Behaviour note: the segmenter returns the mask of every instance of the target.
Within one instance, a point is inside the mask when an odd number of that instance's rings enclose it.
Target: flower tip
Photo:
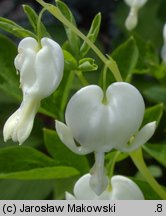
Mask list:
[[[108,185],[108,181],[107,177],[104,176],[101,180],[100,182],[97,177],[94,175],[92,175],[90,179],[90,182],[89,183],[91,188],[95,193],[97,196],[101,195],[106,189]]]
[[[132,31],[137,25],[138,21],[137,15],[132,13],[130,13],[125,22],[125,26],[128,31]]]
[[[151,122],[145,125],[146,130],[147,128],[147,133],[149,137],[149,139],[152,137],[155,131],[157,126],[157,122],[156,121],[152,121],[154,122]]]
[[[74,196],[68,192],[65,192],[65,199],[68,200],[76,200]]]

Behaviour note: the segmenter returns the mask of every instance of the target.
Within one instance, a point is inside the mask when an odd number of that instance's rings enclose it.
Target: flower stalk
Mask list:
[[[112,72],[117,82],[118,81],[123,81],[119,70],[117,65],[115,61],[110,57],[109,58],[109,59],[104,55],[103,54],[85,35],[81,32],[68,20],[65,17],[61,12],[58,7],[52,5],[44,2],[45,1],[39,0],[35,0],[40,4],[46,9],[55,17],[65,25],[67,26],[74,32],[82,39],[86,42],[97,55],[101,60]]]
[[[129,154],[132,160],[138,169],[142,174],[147,181],[151,186],[156,193],[164,200],[166,200],[166,193],[154,178],[151,174],[146,165],[143,158],[142,150],[140,147],[138,150],[130,153]]]

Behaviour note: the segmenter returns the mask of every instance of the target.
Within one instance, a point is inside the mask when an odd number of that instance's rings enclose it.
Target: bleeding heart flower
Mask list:
[[[125,152],[129,152],[135,150],[145,143],[154,133],[156,126],[156,122],[152,122],[147,124],[139,131],[141,125],[143,120],[145,108],[144,101],[139,91],[133,85],[123,82],[116,82],[109,86],[104,95],[101,88],[95,85],[91,85],[83,88],[73,95],[67,106],[65,115],[66,125],[62,122],[56,121],[56,130],[62,142],[75,153],[80,154],[87,154],[91,152],[95,152],[95,164],[91,171],[92,176],[90,180],[90,185],[97,195],[99,195],[104,191],[108,184],[108,180],[106,177],[104,170],[104,153],[109,151],[115,149]]]
[[[13,114],[9,118],[6,122],[3,129],[4,141],[6,141],[11,138],[12,140],[21,144],[27,139],[32,129],[35,116],[38,109],[40,105],[40,101],[54,92],[60,83],[63,75],[64,59],[61,47],[54,41],[48,38],[41,38],[41,47],[35,39],[30,37],[26,37],[19,43],[18,50],[18,54],[15,59],[14,63],[16,68],[20,74],[20,83],[23,93],[23,100],[18,110]]]
[[[137,25],[138,21],[138,12],[140,8],[142,8],[147,1],[148,0],[124,0],[126,4],[130,7],[130,11],[128,16],[125,22],[125,24],[126,28],[130,31],[134,29]]]

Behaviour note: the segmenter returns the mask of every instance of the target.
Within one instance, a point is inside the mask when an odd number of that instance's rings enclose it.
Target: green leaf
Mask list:
[[[23,5],[23,9],[27,16],[29,21],[31,24],[33,28],[35,33],[37,34],[38,33],[37,30],[38,14],[37,16],[36,12],[32,9],[34,8],[32,8],[28,5]],[[43,38],[45,36],[51,37],[50,36],[45,27],[43,23],[41,21],[40,25],[41,29],[40,28],[41,32],[40,32]]]
[[[117,63],[123,79],[125,82],[131,76],[134,71],[134,69],[136,65],[138,60],[139,52],[134,38],[132,37],[127,40],[127,41],[122,44],[117,48],[113,51],[112,55],[111,55],[112,57]]]
[[[159,200],[161,199],[155,192],[149,184],[145,181],[139,180],[135,178],[131,178],[139,187],[143,193],[146,200]]]
[[[91,58],[84,58],[80,60],[79,63],[78,69],[82,71],[82,72],[89,71],[94,71],[98,69],[98,67],[95,63],[95,60]]]
[[[155,48],[153,43],[150,41],[145,41],[141,38],[139,36],[135,35],[135,38],[137,46],[139,50],[139,56],[136,67],[134,70],[134,73],[139,74],[149,74],[157,76],[161,76],[162,74],[163,68],[160,68],[159,64],[159,60],[158,49]]]
[[[143,149],[150,155],[154,158],[161,164],[166,167],[166,143],[162,143],[164,144],[149,144],[143,145]]]
[[[88,162],[85,156],[83,156],[77,155],[69,150],[60,140],[56,132],[52,130],[44,129],[44,139],[46,147],[50,155],[54,157],[56,161],[63,165],[71,166],[77,169],[82,173],[85,173],[89,171],[89,167]]]
[[[87,38],[93,42],[94,44],[95,42],[97,37],[100,29],[101,21],[101,15],[99,12],[94,18],[91,25],[90,29],[88,33]],[[88,52],[90,48],[88,44],[84,41],[82,45],[81,44],[80,53],[83,58]]]
[[[64,178],[80,174],[77,170],[71,167],[59,166],[57,166],[58,162],[52,159],[40,152],[32,148],[28,147],[7,147],[9,148],[4,148],[0,149],[0,179],[53,179]]]
[[[73,193],[73,188],[76,181],[77,179],[78,181],[78,175],[77,177],[73,177],[64,179],[55,180],[54,198],[54,199],[59,200],[64,200],[65,198],[65,193],[66,191],[72,193]]]
[[[17,37],[21,38],[30,37],[36,38],[36,35],[30,31],[25,29],[18,25],[14,22],[5,18],[1,17],[0,18],[0,28],[7,32],[8,32],[16,36]]]
[[[157,126],[158,125],[160,121],[163,114],[163,104],[159,104],[157,105],[156,105],[152,107],[146,109],[144,117],[143,124],[144,125],[150,122],[156,121],[157,122]]]
[[[19,78],[16,74],[16,70],[14,66],[14,58],[16,57],[17,53],[17,49],[15,45],[11,40],[6,37],[2,35],[0,35],[0,69],[1,67],[0,74],[0,89],[7,93],[7,94],[12,96],[18,100],[22,99],[21,98],[21,92],[19,89]],[[10,49],[10,53],[9,51]]]
[[[77,61],[73,56],[71,53],[66,50],[63,49],[63,51],[65,62],[65,71],[76,70],[77,68]]]
[[[55,166],[57,167],[50,167],[38,168],[30,170],[15,172],[10,173],[0,174],[0,179],[8,179],[33,180],[37,180],[41,179],[45,180],[50,179],[56,179],[67,178],[72,176],[79,175],[79,172],[75,169],[71,167],[59,166]]]
[[[66,26],[64,26],[65,28],[66,33],[68,38],[71,49],[75,55],[79,55],[80,40],[78,36],[69,28]],[[58,7],[61,12],[65,17],[68,21],[70,21],[75,27],[76,25],[76,23],[72,13],[65,3],[59,0],[56,0],[57,7]]]
[[[143,92],[146,98],[148,98],[148,100],[149,100],[156,103],[156,102],[159,103],[164,103],[164,106],[166,106],[166,88],[161,86],[154,86],[149,88],[148,88]]]
[[[23,180],[12,180],[7,179],[3,180],[0,180],[0,192],[1,190],[0,196],[0,200],[42,200],[46,199],[50,195],[53,190],[55,184],[55,180],[33,180],[29,181]]]
[[[15,171],[15,172],[28,170],[37,168],[48,167],[57,165],[57,164],[54,160],[40,152],[30,147],[20,146],[16,147],[8,147],[0,149],[0,173],[9,173]]]

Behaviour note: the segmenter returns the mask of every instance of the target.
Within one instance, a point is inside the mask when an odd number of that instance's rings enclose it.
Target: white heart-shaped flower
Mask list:
[[[113,148],[124,152],[129,152],[135,150],[145,143],[154,133],[156,126],[156,122],[152,122],[147,124],[139,131],[144,115],[145,107],[143,99],[139,91],[133,85],[123,82],[116,82],[109,86],[105,94],[99,86],[91,85],[83,88],[73,95],[68,104],[65,112],[66,126],[63,122],[56,121],[56,130],[62,142],[74,152],[78,154],[86,154],[91,152],[95,152],[95,164],[91,172],[92,176],[90,182],[91,187],[97,195],[101,194],[107,186],[108,181],[104,171],[104,152],[107,152],[113,149]]]
[[[144,115],[145,107],[143,99],[139,91],[135,87],[130,84],[123,82],[116,82],[109,86],[106,92],[106,103],[103,103],[104,94],[102,90],[99,86],[93,85],[88,86],[83,88],[76,93],[70,100],[67,106],[65,116],[66,121],[66,125],[56,120],[56,126],[57,132],[62,141],[72,150],[79,154],[85,154],[94,151],[107,152],[114,148],[120,150],[126,151],[130,151],[131,147],[136,147],[131,149],[133,150],[139,147],[139,145],[135,146],[131,146],[134,141],[129,145],[128,144],[133,135],[137,134],[138,130],[141,126]],[[155,123],[151,124],[153,125],[148,125],[149,131],[149,135],[148,140],[154,132],[155,127]],[[79,147],[76,146],[74,139],[82,146]],[[140,145],[145,144],[141,143]]]

